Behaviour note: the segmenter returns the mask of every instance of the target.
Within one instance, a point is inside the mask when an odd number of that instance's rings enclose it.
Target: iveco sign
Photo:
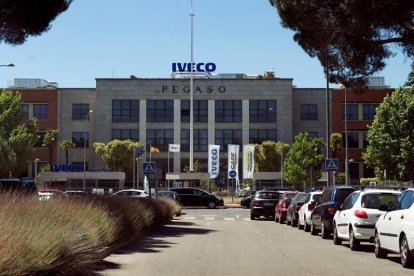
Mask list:
[[[215,63],[210,63],[212,62],[208,63],[172,63],[172,72],[191,72],[191,66],[193,72],[206,72],[210,73],[215,71],[216,70],[216,66]]]

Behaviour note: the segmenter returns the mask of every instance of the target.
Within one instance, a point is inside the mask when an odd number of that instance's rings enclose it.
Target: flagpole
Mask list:
[[[151,161],[152,149],[152,145],[150,143],[150,163]]]
[[[168,156],[167,160],[168,158],[167,165],[167,171],[169,175],[170,169],[170,159],[169,155],[170,151],[170,147],[169,145],[168,152]],[[169,182],[169,178],[167,181],[168,189],[170,188]]]
[[[190,14],[191,20],[191,50],[190,59],[191,57],[190,65],[191,63],[190,70],[190,121],[190,134],[189,132],[190,138],[190,142],[189,163],[189,171],[193,173],[193,120],[193,18],[194,16],[193,9]],[[192,8],[192,0],[191,2],[191,10]]]
[[[134,145],[133,147],[133,166],[132,164],[133,168],[133,185],[132,187],[134,190],[135,186],[135,173],[136,175],[135,170],[135,151],[136,149]]]

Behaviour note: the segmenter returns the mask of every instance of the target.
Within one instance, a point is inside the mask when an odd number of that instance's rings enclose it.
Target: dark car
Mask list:
[[[287,210],[287,212],[286,221],[287,225],[291,225],[293,227],[297,226],[297,225],[299,218],[299,214],[298,216],[299,211],[303,204],[309,200],[310,194],[305,192],[298,192],[294,198],[293,199]]]
[[[264,190],[260,191],[257,191],[254,196],[252,200],[250,205],[251,207],[251,220],[255,220],[255,219],[260,217],[261,216],[272,217],[270,218],[274,219],[275,213],[275,206],[277,202],[279,195],[280,194],[276,191]]]
[[[254,196],[254,194],[250,195],[247,195],[243,197],[242,198],[240,202],[240,204],[241,206],[246,208],[250,208],[250,204]]]
[[[332,233],[333,227],[333,218],[336,212],[348,196],[356,190],[356,187],[342,186],[333,186],[325,189],[320,197],[319,202],[315,202],[316,206],[313,211],[311,215],[311,227],[310,231],[312,235],[316,235],[320,231],[323,239],[329,238]]]
[[[181,204],[184,206],[205,206],[209,208],[215,208],[218,206],[223,206],[224,202],[222,198],[206,191],[198,188],[172,188],[169,190],[175,192],[179,195]]]
[[[156,193],[156,197],[157,199],[162,198],[169,198],[174,200],[179,203],[180,203],[180,199],[179,194],[173,191],[159,191]]]
[[[284,223],[286,219],[287,215],[287,210],[291,202],[296,195],[298,193],[295,191],[285,191],[281,193],[279,193],[279,195],[278,202],[275,208],[275,222]]]

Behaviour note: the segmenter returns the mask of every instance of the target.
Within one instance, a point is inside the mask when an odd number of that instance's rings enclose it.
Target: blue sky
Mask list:
[[[95,78],[127,78],[131,75],[144,78],[169,78],[172,62],[190,62],[190,0],[159,0],[155,1],[143,0],[74,0],[70,8],[53,22],[50,30],[40,36],[29,38],[25,44],[17,46],[0,44],[0,64],[14,63],[16,67],[12,68],[0,67],[0,86],[4,87],[15,78],[39,78],[57,82],[60,87],[96,87]],[[318,60],[310,57],[293,40],[293,32],[282,28],[276,11],[267,0],[193,0],[194,22],[194,62],[214,62],[217,66],[216,73],[232,73],[261,74],[266,70],[274,70],[277,77],[293,78],[293,84],[300,88],[311,87],[325,87],[325,81],[322,68]],[[410,70],[411,60],[399,54],[387,61],[387,69],[377,75],[385,77],[386,84],[396,87],[404,83]]]

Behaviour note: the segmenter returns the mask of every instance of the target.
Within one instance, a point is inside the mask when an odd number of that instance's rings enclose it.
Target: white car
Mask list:
[[[411,188],[404,191],[399,195],[398,200],[390,206],[384,214],[380,216],[376,224],[375,233],[375,256],[378,258],[386,258],[388,251],[400,254],[401,263],[403,267],[414,267],[414,189]]]
[[[145,190],[127,189],[125,190],[121,190],[111,195],[111,196],[115,196],[133,198],[144,198],[149,197]]]
[[[307,201],[303,204],[298,213],[299,218],[298,223],[298,228],[301,229],[303,228],[306,232],[310,231],[311,218],[311,214],[315,206],[315,203],[318,202],[321,196],[322,192],[311,192],[309,197]]]
[[[333,219],[333,240],[334,244],[338,245],[342,243],[342,240],[348,240],[350,248],[353,251],[358,250],[361,241],[370,242],[374,243],[375,233],[375,226],[378,218],[385,212],[379,209],[385,208],[395,201],[400,193],[399,191],[388,189],[374,189],[366,188],[366,189],[355,191],[347,197],[341,206],[336,212]]]

